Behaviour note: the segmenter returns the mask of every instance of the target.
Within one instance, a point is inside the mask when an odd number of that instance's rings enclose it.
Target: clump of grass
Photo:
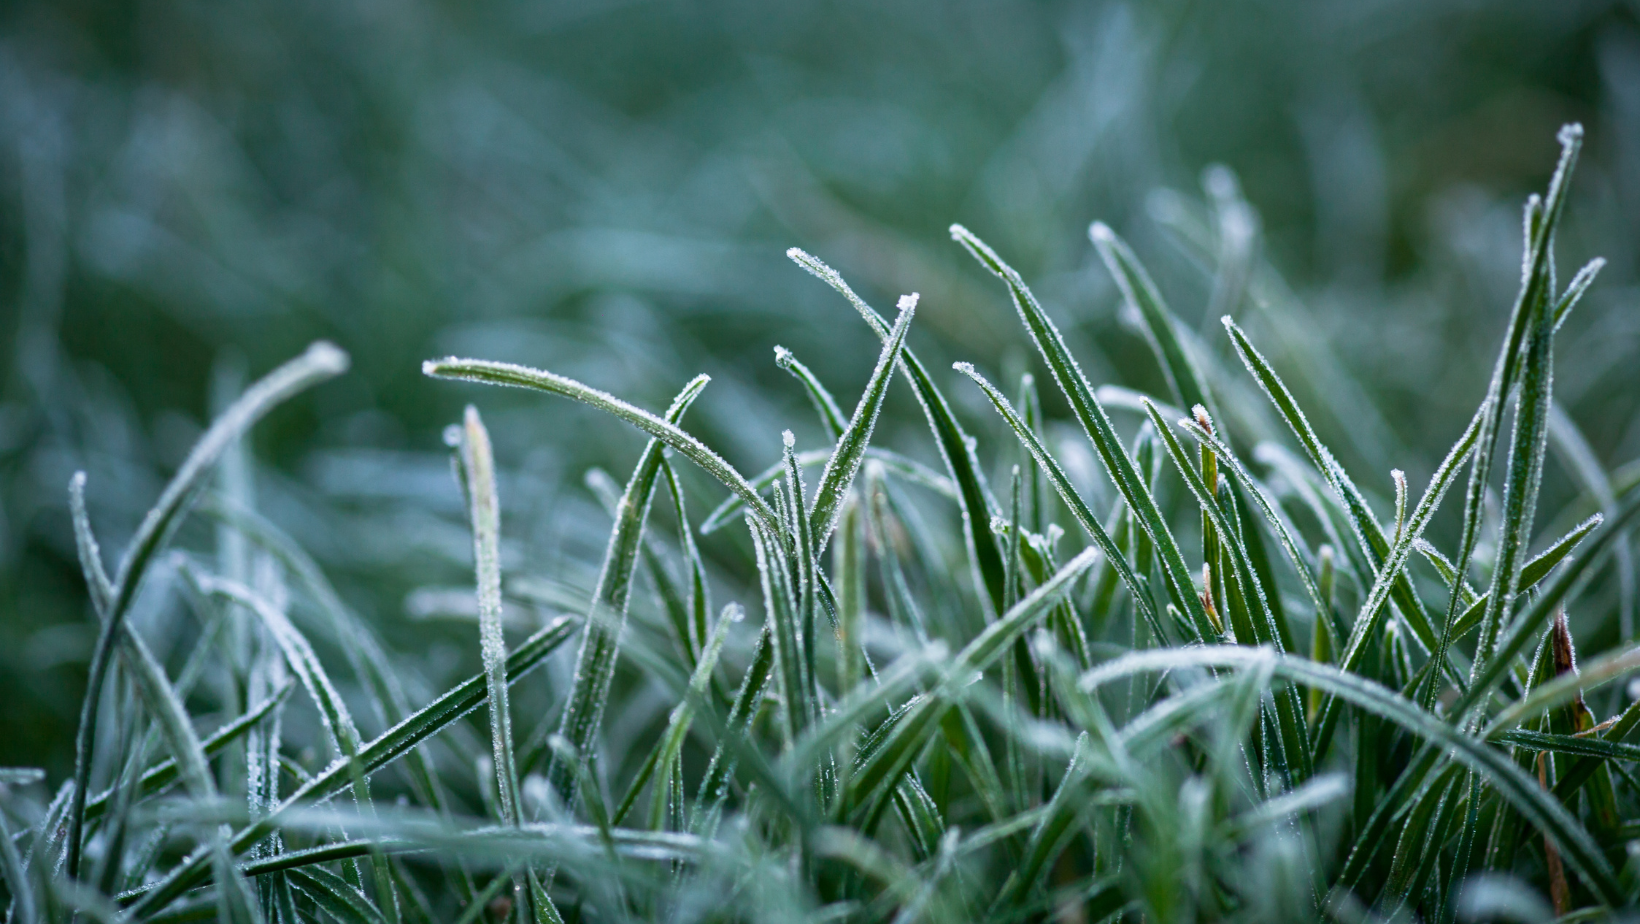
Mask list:
[[[682,425],[708,380],[690,381],[661,416],[552,372],[481,360],[431,360],[428,376],[532,389],[589,403],[650,437],[624,487],[598,476],[614,521],[598,582],[578,608],[508,645],[501,547],[504,505],[487,430],[475,408],[448,434],[473,536],[480,673],[413,709],[394,660],[304,553],[250,508],[230,477],[198,509],[219,523],[220,555],[166,549],[219,459],[278,401],[347,367],[341,352],[321,344],[250,388],[206,434],[108,575],[75,477],[74,523],[93,608],[102,622],[82,714],[75,775],[43,801],[38,771],[0,769],[0,859],[11,922],[87,919],[389,922],[448,920],[1264,920],[1597,915],[1635,902],[1640,873],[1629,859],[1640,789],[1631,773],[1640,708],[1598,688],[1640,668],[1640,652],[1622,646],[1579,663],[1566,614],[1595,598],[1607,558],[1640,505],[1634,485],[1571,502],[1607,508],[1562,535],[1543,535],[1538,517],[1553,396],[1554,335],[1600,268],[1596,260],[1559,289],[1553,247],[1581,138],[1571,127],[1547,195],[1527,202],[1522,282],[1484,398],[1419,497],[1396,470],[1390,520],[1335,458],[1255,339],[1227,315],[1222,353],[1181,327],[1132,250],[1100,223],[1090,237],[1142,327],[1168,386],[1161,396],[1094,387],[1022,277],[972,232],[953,225],[952,239],[1000,279],[1054,388],[1110,482],[1104,494],[1073,482],[1030,375],[1014,400],[969,363],[938,377],[908,345],[918,298],[906,295],[890,322],[817,258],[793,249],[792,260],[838,290],[883,344],[853,413],[789,350],[776,353],[815,407],[830,446],[801,452],[787,430],[776,467],[748,479]],[[200,640],[173,677],[129,618],[145,584],[179,580]],[[746,529],[757,565],[755,589],[714,616],[698,531]],[[667,699],[661,734],[615,754],[603,736],[608,714],[637,706],[611,684],[620,659],[636,664]],[[870,444],[896,378],[916,394],[943,472]],[[513,715],[509,691],[570,640],[581,646],[560,709],[542,717]],[[978,388],[997,413],[998,443],[979,442],[959,420],[943,385]],[[684,460],[730,492],[698,529],[685,507]],[[1466,470],[1455,546],[1437,549],[1427,531]],[[648,581],[664,619],[630,625],[634,591]],[[1271,414],[1288,433],[1254,442],[1237,423]],[[674,546],[649,519],[659,504],[682,526]],[[1012,466],[1005,491],[988,483],[983,457]],[[311,741],[299,729],[304,699],[319,722]],[[322,767],[298,754],[318,745],[331,755]],[[344,682],[320,651],[346,655]]]

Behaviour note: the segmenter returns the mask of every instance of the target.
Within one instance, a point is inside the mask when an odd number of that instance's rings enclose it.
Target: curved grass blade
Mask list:
[[[774,348],[777,365],[791,374],[803,385],[823,425],[834,444],[840,440],[847,428],[848,422],[832,394],[818,379],[807,366],[800,362],[790,350],[778,345]]]
[[[1058,331],[1019,276],[983,242],[959,225],[952,225],[951,235],[978,260],[1006,283],[1021,318],[1117,488],[1158,552],[1171,597],[1201,640],[1214,637],[1214,631],[1181,552],[1154,499],[1119,440],[1105,412]]]
[[[665,443],[696,464],[736,494],[771,528],[779,528],[779,522],[772,509],[745,478],[714,451],[670,422],[611,395],[555,373],[507,363],[451,357],[423,362],[423,373],[429,376],[544,391],[583,402],[625,421]],[[703,386],[710,377],[700,376],[697,381]]]
[[[191,500],[204,483],[206,474],[225,450],[272,408],[308,387],[346,371],[349,357],[330,343],[318,342],[250,387],[206,431],[143,520],[125,551],[113,580],[103,625],[92,655],[76,740],[75,783],[69,808],[65,866],[71,878],[78,878],[85,803],[91,767],[91,751],[96,738],[97,712],[110,658],[138,586],[155,554],[166,544]],[[100,586],[92,593],[101,595],[106,590]]]
[[[859,402],[820,478],[810,510],[815,555],[823,551],[841,515],[843,502],[854,480],[870,440],[894,370],[899,363],[909,325],[914,316],[918,297],[914,294],[900,298],[899,312]]]

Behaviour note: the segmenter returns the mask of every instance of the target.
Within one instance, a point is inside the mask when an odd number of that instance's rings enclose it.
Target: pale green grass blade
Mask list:
[[[500,547],[500,515],[493,452],[489,435],[475,406],[467,406],[458,439],[459,459],[464,478],[472,535],[480,629],[480,652],[486,680],[493,760],[503,821],[518,825],[522,820],[506,675],[506,642],[503,634]]]
[[[816,553],[823,551],[841,515],[843,503],[852,485],[871,437],[895,368],[899,363],[909,325],[915,314],[917,295],[902,297],[899,303],[899,313],[886,339],[878,360],[846,429],[838,439],[835,451],[828,461],[817,486],[810,514],[814,536],[813,545]]]
[[[940,452],[958,492],[966,542],[976,587],[982,591],[982,603],[989,607],[988,615],[1002,611],[1004,568],[1001,551],[989,530],[990,518],[998,512],[975,454],[973,442],[958,422],[949,405],[924,366],[911,350],[905,349],[902,356],[906,375],[923,409]],[[853,291],[836,271],[821,261],[795,247],[787,251],[788,257],[813,275],[830,285],[847,299],[881,340],[887,340],[892,332],[889,324]]]
[[[1214,632],[1180,550],[1152,494],[1122,446],[1106,414],[1056,328],[1017,273],[980,240],[960,226],[952,226],[951,234],[984,266],[1006,282],[1019,315],[1116,486],[1160,554],[1160,560],[1173,602],[1186,616],[1200,638],[1211,638]]]
[[[658,435],[647,444],[617,506],[615,520],[588,615],[582,645],[577,657],[574,680],[559,728],[581,763],[590,760],[614,673],[646,519],[661,466],[663,438]],[[676,425],[710,379],[701,375],[686,385],[670,406],[665,419],[653,418],[662,428],[681,433]],[[563,794],[565,803],[574,805],[575,774],[555,756],[549,767],[548,780]]]
[[[111,655],[130,605],[154,555],[165,545],[213,464],[249,428],[274,407],[308,387],[346,371],[349,357],[331,344],[315,342],[303,355],[286,363],[250,387],[206,431],[143,520],[125,551],[114,579],[104,622],[92,655],[76,741],[75,783],[68,814],[66,867],[71,878],[78,876],[86,798],[99,702]]]
[[[848,421],[834,397],[805,364],[800,362],[790,350],[778,345],[774,348],[777,365],[793,375],[803,386],[824,428],[834,443],[839,441],[847,429]]]

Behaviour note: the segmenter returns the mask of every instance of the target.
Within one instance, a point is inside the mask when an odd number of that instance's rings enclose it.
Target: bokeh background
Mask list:
[[[65,495],[71,472],[88,470],[92,515],[106,547],[119,548],[224,395],[323,337],[352,354],[354,371],[275,412],[252,439],[257,503],[321,560],[346,597],[430,683],[474,667],[472,627],[439,619],[413,590],[467,581],[470,549],[440,432],[469,400],[481,405],[499,447],[509,570],[589,582],[609,522],[581,479],[590,464],[624,477],[641,443],[635,433],[561,400],[427,380],[419,361],[449,352],[520,361],[568,374],[656,408],[696,371],[714,376],[688,426],[749,473],[777,459],[783,427],[816,446],[820,433],[796,385],[773,364],[773,345],[790,347],[851,403],[878,349],[845,302],[784,259],[793,244],[824,257],[883,309],[902,291],[924,296],[910,340],[937,371],[956,358],[1017,376],[1029,354],[1002,290],[948,240],[949,222],[968,225],[1019,267],[1064,327],[1092,380],[1159,389],[1162,381],[1086,237],[1089,221],[1104,219],[1128,238],[1211,353],[1228,357],[1217,313],[1242,314],[1305,396],[1358,481],[1387,496],[1392,465],[1420,485],[1480,399],[1519,275],[1520,202],[1548,179],[1562,122],[1582,121],[1589,136],[1561,246],[1562,278],[1595,254],[1612,261],[1559,340],[1557,397],[1597,461],[1615,470],[1640,454],[1640,4],[1593,0],[1358,0],[1123,3],[677,0],[8,0],[0,17],[0,762],[66,772],[94,624],[75,561]],[[1205,226],[1245,258],[1247,294],[1214,306],[1214,264],[1190,241]],[[895,394],[878,439],[911,455],[931,458],[923,422],[908,394]],[[747,552],[731,535],[706,543],[725,597],[738,596]],[[946,386],[982,440],[996,436],[993,418],[951,372]],[[1561,502],[1577,489],[1573,460],[1562,452],[1549,478]],[[690,474],[697,518],[720,496]],[[1618,622],[1591,629],[1610,645]]]

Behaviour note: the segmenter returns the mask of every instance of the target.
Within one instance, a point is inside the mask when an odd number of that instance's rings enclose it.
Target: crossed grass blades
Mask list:
[[[1549,192],[1527,203],[1522,282],[1482,404],[1418,498],[1398,471],[1388,520],[1319,438],[1281,377],[1231,316],[1222,355],[1179,324],[1133,253],[1103,224],[1090,234],[1165,373],[1165,396],[1092,386],[1022,278],[973,233],[953,226],[952,238],[998,278],[1109,484],[1078,484],[1045,426],[1035,380],[1025,375],[1013,400],[969,364],[956,366],[997,410],[1000,444],[982,446],[960,423],[937,377],[906,344],[917,296],[903,297],[892,320],[869,307],[831,267],[796,249],[790,258],[839,292],[883,345],[852,414],[789,350],[776,355],[813,403],[829,447],[800,451],[787,431],[778,464],[749,479],[683,428],[708,379],[690,381],[661,416],[552,372],[478,360],[432,360],[427,375],[538,390],[588,403],[650,436],[626,484],[593,478],[615,521],[595,588],[564,615],[508,647],[501,504],[488,432],[476,408],[447,434],[473,534],[480,673],[414,710],[393,657],[331,588],[318,566],[249,505],[240,437],[282,400],[347,368],[341,351],[321,343],[245,391],[202,438],[109,575],[85,509],[83,475],[70,485],[74,524],[99,633],[82,714],[75,775],[47,799],[39,771],[0,769],[0,858],[8,920],[418,922],[440,920],[1355,920],[1535,915],[1590,919],[1635,902],[1640,876],[1628,846],[1640,832],[1636,703],[1602,721],[1614,695],[1583,695],[1640,667],[1640,650],[1621,649],[1578,663],[1565,611],[1600,604],[1611,553],[1640,503],[1632,475],[1539,520],[1558,328],[1600,269],[1596,259],[1560,289],[1552,251],[1582,135],[1569,126]],[[616,669],[625,656],[672,698],[663,733],[629,754],[609,752],[602,735]],[[147,584],[177,588],[200,641],[175,672],[157,658],[129,618]],[[759,577],[750,601],[714,611],[697,531],[747,529]],[[870,445],[888,388],[897,377],[916,394],[944,471]],[[579,645],[571,687],[559,710],[515,736],[508,691],[570,641]],[[283,720],[298,707],[316,713],[328,767],[305,769]],[[730,492],[697,529],[685,505],[686,460]],[[1423,533],[1465,471],[1457,546],[1437,550]],[[166,550],[191,511],[216,522],[215,553]],[[1231,424],[1273,414],[1290,434],[1252,445]],[[482,727],[492,744],[476,762],[439,748]],[[627,623],[646,580],[661,618]],[[1013,468],[1002,490],[987,483],[981,452]],[[648,517],[659,505],[681,526],[673,542]],[[1231,354],[1258,388],[1235,390]],[[318,652],[346,653],[340,678]],[[1110,412],[1138,427],[1125,441]],[[214,723],[189,707],[218,703]]]

